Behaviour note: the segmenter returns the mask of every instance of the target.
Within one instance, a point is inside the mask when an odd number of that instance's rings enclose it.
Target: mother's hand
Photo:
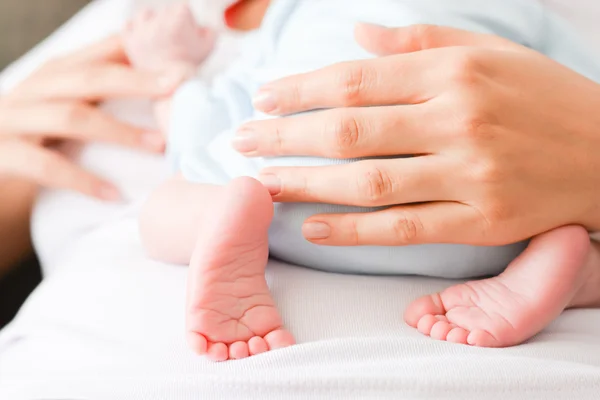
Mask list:
[[[249,123],[240,129],[233,146],[247,156],[306,155],[344,159],[376,156],[417,155],[411,158],[373,159],[326,167],[268,168],[260,176],[278,202],[321,202],[371,207],[394,206],[374,213],[312,216],[304,225],[305,238],[322,245],[401,245],[423,243],[467,243],[477,245],[500,245],[521,240],[562,225],[577,223],[593,230],[600,230],[600,86],[582,76],[540,54],[497,37],[432,26],[391,29],[362,25],[357,32],[358,41],[367,49],[388,56],[370,60],[342,63],[311,73],[286,78],[263,87],[254,101],[259,110],[273,114],[290,114],[312,109],[332,108],[318,113]]]
[[[184,78],[183,71],[166,71],[160,74],[135,70],[129,65],[119,37],[115,36],[79,52],[51,61],[43,66],[17,87],[0,98],[0,176],[16,176],[29,179],[43,186],[76,190],[88,195],[108,200],[116,200],[119,196],[117,189],[111,184],[79,168],[56,151],[52,145],[57,140],[69,139],[83,142],[96,141],[108,142],[158,152],[163,151],[164,143],[161,133],[138,128],[116,120],[98,108],[97,103],[108,99],[125,98],[153,98],[169,95]]]

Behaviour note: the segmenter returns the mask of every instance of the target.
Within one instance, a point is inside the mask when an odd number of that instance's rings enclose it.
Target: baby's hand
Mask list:
[[[124,42],[130,59],[133,65],[140,68],[152,70],[162,70],[175,63],[197,67],[209,56],[213,49],[216,39],[216,33],[208,28],[198,26],[188,4],[179,4],[156,10],[148,9],[142,11],[129,22],[124,33]]]

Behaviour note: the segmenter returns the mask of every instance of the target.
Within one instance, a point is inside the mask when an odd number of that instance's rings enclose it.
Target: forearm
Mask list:
[[[32,208],[37,192],[37,186],[31,183],[16,179],[0,177],[0,278],[20,261],[31,254],[32,250],[30,235],[30,217]]]

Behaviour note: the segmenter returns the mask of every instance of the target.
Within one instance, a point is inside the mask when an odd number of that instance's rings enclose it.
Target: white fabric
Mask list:
[[[141,252],[135,220],[135,207],[101,205],[67,193],[49,193],[40,200],[35,217],[34,228],[47,279],[33,294],[15,322],[0,334],[0,399],[240,399],[320,398],[324,399],[381,398],[400,399],[597,399],[600,392],[600,310],[569,311],[527,345],[501,350],[478,349],[430,341],[403,325],[400,314],[411,298],[452,284],[448,282],[415,278],[366,277],[329,274],[272,262],[267,273],[287,326],[295,333],[301,345],[239,362],[211,364],[187,351],[183,338],[183,302],[186,268],[164,265],[147,260]],[[164,168],[159,159],[102,146],[92,146],[80,155],[82,163],[127,188],[128,198],[135,202],[159,181]],[[121,0],[100,0],[58,36],[62,39],[52,42],[11,74],[21,78],[30,67],[59,48],[73,47],[118,26],[128,6]]]

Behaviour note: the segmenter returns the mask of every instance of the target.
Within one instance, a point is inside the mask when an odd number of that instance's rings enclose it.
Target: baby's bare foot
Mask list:
[[[192,258],[188,280],[187,322],[188,342],[197,353],[206,354],[214,361],[243,358],[270,350],[293,345],[295,341],[292,335],[285,329],[266,282],[264,274],[268,258],[268,230],[273,214],[273,204],[268,191],[258,182],[249,178],[241,178],[233,181],[228,185],[224,202],[219,209],[214,210],[213,219],[205,223],[200,229],[197,245]]]
[[[171,67],[175,64],[193,68],[197,67],[206,59],[213,49],[216,37],[212,30],[198,26],[190,9],[187,4],[178,4],[155,10],[146,9],[137,14],[128,24],[124,33],[124,42],[129,57],[133,65],[138,68],[152,70],[163,70]]]
[[[520,344],[541,331],[564,310],[571,307],[600,307],[600,249],[597,243],[590,244],[588,234],[582,227],[568,226],[535,237],[528,248],[504,273],[497,277],[454,286],[435,294],[423,297],[410,304],[405,313],[405,322],[434,339],[485,347],[504,347]]]

